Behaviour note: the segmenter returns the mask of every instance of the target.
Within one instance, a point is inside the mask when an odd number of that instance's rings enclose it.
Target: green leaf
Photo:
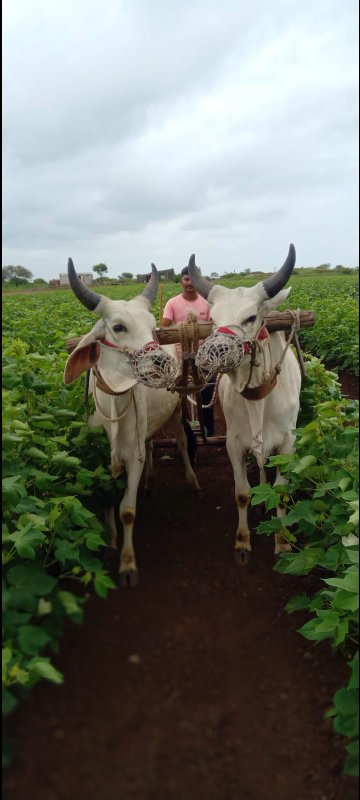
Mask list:
[[[284,518],[273,517],[271,520],[266,520],[260,523],[257,527],[257,533],[263,533],[269,535],[276,532],[283,531],[284,528],[283,523]]]
[[[40,628],[32,625],[24,625],[19,628],[18,637],[19,645],[22,651],[28,655],[34,655],[46,645],[50,640],[50,636]]]
[[[321,641],[329,637],[329,632],[327,631],[319,632],[318,630],[317,619],[312,619],[300,628],[296,630],[307,639],[314,641]]]
[[[3,687],[2,692],[2,712],[4,716],[11,714],[18,704],[18,700],[11,692],[7,687]]]
[[[348,610],[354,612],[359,608],[359,594],[353,594],[348,592],[341,589],[337,589],[333,598],[333,604],[337,609],[344,610]]]
[[[352,660],[348,663],[351,670],[351,677],[347,688],[355,689],[359,689],[359,653],[357,652]]]
[[[348,619],[343,619],[339,624],[335,633],[334,640],[334,645],[337,647],[344,641],[348,633],[349,627],[349,623]]]
[[[291,598],[285,606],[285,610],[289,613],[292,613],[309,607],[311,600],[307,597],[303,595],[299,595]]]
[[[7,576],[8,582],[15,588],[38,596],[48,594],[56,584],[56,580],[45,573],[41,565],[33,562],[28,564],[19,564],[9,569]]]
[[[83,620],[83,610],[79,604],[79,599],[75,595],[70,592],[66,591],[60,591],[56,594],[58,598],[65,610],[68,615],[76,622],[81,623]]]
[[[251,505],[257,505],[263,502],[265,503],[266,510],[270,510],[278,506],[280,500],[279,495],[273,487],[269,484],[261,484],[250,489],[251,495],[252,493]]]
[[[32,677],[41,678],[48,680],[58,685],[63,684],[63,677],[61,673],[51,664],[49,659],[37,657],[32,659],[28,664],[28,668]]]
[[[9,432],[5,432],[2,437],[2,441],[6,443],[7,442],[13,443],[16,442],[22,442],[24,437],[20,435],[15,433]]]
[[[94,532],[91,532],[85,535],[85,544],[88,549],[92,551],[97,551],[101,547],[106,545],[106,544],[102,537],[98,533]]]
[[[42,451],[36,447],[33,446],[25,451],[25,454],[30,457],[36,460],[45,461],[48,459],[48,458],[44,451]]]
[[[352,716],[356,714],[358,709],[358,701],[359,697],[357,689],[349,689],[346,687],[338,689],[334,696],[334,705],[337,712],[346,716],[350,715]]]
[[[66,541],[62,542],[63,541],[56,540],[56,545],[54,553],[57,560],[62,564],[64,564],[68,561],[78,561],[79,557],[79,548],[76,542],[70,543]]]
[[[358,739],[345,746],[348,753],[348,756],[345,761],[344,770],[346,773],[355,776],[359,776],[359,741]]]
[[[69,466],[80,466],[81,462],[79,458],[70,455],[65,451],[57,451],[52,454],[51,458],[52,462],[60,465]]]
[[[357,572],[352,572],[348,571],[343,577],[323,579],[326,584],[337,587],[341,589],[346,592],[357,593],[359,592],[359,576]]]
[[[273,569],[276,571],[285,571],[288,574],[297,575],[303,575],[307,574],[320,562],[323,557],[325,552],[323,548],[311,547],[312,548],[305,549],[296,554],[281,554],[279,560]],[[288,556],[285,562],[285,566],[284,570],[281,567],[281,563],[285,555]]]
[[[18,530],[12,534],[10,534],[8,538],[13,541],[18,554],[23,558],[35,559],[35,548],[42,543],[46,539],[46,535],[40,531],[30,523],[27,526]]]
[[[345,491],[352,482],[352,478],[350,477],[343,477],[339,482],[339,488],[343,491]]]
[[[106,598],[108,593],[108,589],[113,588],[117,588],[112,580],[106,573],[100,571],[95,574],[94,584],[95,590],[100,597]]]
[[[300,474],[309,467],[316,463],[317,459],[314,455],[310,455],[302,457],[297,465],[292,471],[297,474]]]
[[[2,483],[2,487],[5,500],[12,506],[16,505],[21,499],[26,496],[27,492],[25,486],[20,477],[19,475],[3,478]]]

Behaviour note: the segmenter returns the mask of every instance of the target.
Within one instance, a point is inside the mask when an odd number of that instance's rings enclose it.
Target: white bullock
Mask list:
[[[119,511],[123,530],[123,542],[120,558],[119,572],[121,585],[136,585],[138,573],[133,545],[133,528],[135,519],[137,494],[141,476],[146,460],[146,484],[152,473],[151,438],[170,418],[174,429],[178,447],[184,461],[187,482],[200,494],[200,488],[188,457],[187,440],[181,421],[179,398],[177,393],[172,393],[165,388],[151,388],[141,383],[133,368],[132,356],[141,353],[149,354],[150,360],[154,355],[170,362],[177,357],[174,345],[162,347],[154,341],[156,321],[150,309],[155,299],[158,286],[157,268],[152,264],[152,272],[149,282],[141,294],[129,301],[113,300],[95,293],[82,283],[76,273],[71,259],[68,261],[68,274],[71,287],[78,299],[90,310],[101,316],[89,333],[83,337],[69,357],[65,367],[64,380],[66,384],[72,383],[84,371],[91,367],[90,390],[93,394],[97,410],[89,419],[89,426],[104,425],[111,448],[111,470],[115,477],[125,470],[127,481]],[[116,526],[113,508],[107,518],[112,530],[112,544],[116,545]],[[174,361],[175,371],[178,364]]]
[[[238,509],[238,525],[235,544],[236,559],[242,564],[247,563],[251,549],[247,512],[250,498],[246,464],[247,455],[252,452],[255,456],[260,470],[260,481],[266,481],[264,465],[269,454],[291,452],[299,407],[301,376],[297,359],[290,348],[286,349],[285,335],[280,332],[268,333],[264,325],[265,316],[280,305],[288,296],[290,289],[283,288],[291,275],[295,264],[295,247],[290,245],[288,257],[279,272],[250,288],[240,287],[231,289],[214,284],[203,277],[195,264],[195,256],[190,257],[189,272],[194,287],[211,304],[211,315],[216,327],[211,341],[205,342],[198,355],[210,371],[213,367],[217,344],[217,335],[222,334],[223,345],[221,351],[224,362],[217,365],[221,373],[226,371],[226,343],[233,348],[235,343],[241,353],[237,367],[220,376],[219,395],[227,427],[226,445],[233,469],[235,482],[235,497]],[[292,549],[278,532],[275,536],[275,554]],[[278,469],[275,484],[285,483]],[[279,505],[277,514],[280,518],[285,512]]]

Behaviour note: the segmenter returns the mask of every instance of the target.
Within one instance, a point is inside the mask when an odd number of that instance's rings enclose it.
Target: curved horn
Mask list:
[[[295,266],[296,254],[294,245],[290,243],[288,256],[280,270],[263,282],[263,287],[269,298],[273,297],[285,286],[291,275]]]
[[[89,289],[78,277],[71,258],[68,258],[68,275],[71,288],[76,296],[85,307],[92,311],[95,311],[103,296],[97,294]]]
[[[158,272],[156,267],[153,263],[151,264],[152,272],[150,278],[145,288],[141,294],[143,296],[149,301],[151,306],[155,301],[156,297],[159,283]]]
[[[214,288],[214,284],[209,281],[201,275],[200,269],[196,265],[195,260],[195,256],[193,253],[190,257],[188,266],[189,270],[189,274],[191,282],[196,290],[207,300],[210,290]]]

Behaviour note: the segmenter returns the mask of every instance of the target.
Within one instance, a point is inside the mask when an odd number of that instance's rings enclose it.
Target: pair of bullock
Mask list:
[[[119,510],[123,533],[119,570],[122,585],[136,585],[138,576],[133,543],[133,532],[139,483],[145,465],[145,486],[152,476],[152,437],[168,420],[172,420],[178,446],[184,462],[187,482],[200,494],[200,487],[188,457],[186,436],[182,426],[178,395],[163,388],[150,388],[134,369],[134,355],[141,353],[151,359],[161,357],[168,365],[176,356],[174,345],[160,346],[156,341],[156,321],[150,309],[155,300],[158,286],[157,270],[153,264],[150,280],[141,294],[130,301],[112,300],[94,292],[82,284],[69,258],[68,269],[70,285],[80,302],[100,317],[90,332],[83,337],[68,359],[64,375],[65,384],[72,383],[83,372],[91,367],[90,390],[94,396],[96,411],[89,419],[90,426],[103,424],[110,442],[112,475],[116,476],[124,469],[128,479]],[[219,384],[219,396],[227,427],[226,447],[234,470],[235,494],[239,517],[235,543],[236,555],[241,564],[247,562],[251,548],[247,514],[249,499],[246,459],[249,453],[254,453],[260,470],[260,480],[265,481],[264,465],[269,453],[291,453],[298,411],[301,377],[297,359],[290,348],[286,349],[284,334],[279,332],[268,334],[263,325],[265,316],[285,300],[291,290],[284,288],[293,271],[295,263],[295,248],[291,244],[287,258],[279,271],[253,287],[229,289],[212,283],[202,276],[192,255],[189,261],[189,274],[195,289],[209,302],[216,333],[221,332],[241,346],[242,356],[237,366],[227,373],[225,364]],[[291,549],[280,534],[275,534],[275,554]],[[112,543],[116,544],[115,508],[107,515],[112,532]],[[285,482],[278,470],[275,483]],[[280,517],[283,512],[280,506],[277,511]]]

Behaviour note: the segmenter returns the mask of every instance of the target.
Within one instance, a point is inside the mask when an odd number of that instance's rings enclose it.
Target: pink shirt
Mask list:
[[[202,296],[198,294],[196,299],[192,301],[187,300],[182,294],[180,294],[168,300],[164,308],[163,317],[171,320],[175,325],[181,322],[185,322],[190,311],[197,316],[198,321],[203,322],[210,321],[210,305]],[[181,361],[181,345],[176,343],[176,347],[179,359]]]

